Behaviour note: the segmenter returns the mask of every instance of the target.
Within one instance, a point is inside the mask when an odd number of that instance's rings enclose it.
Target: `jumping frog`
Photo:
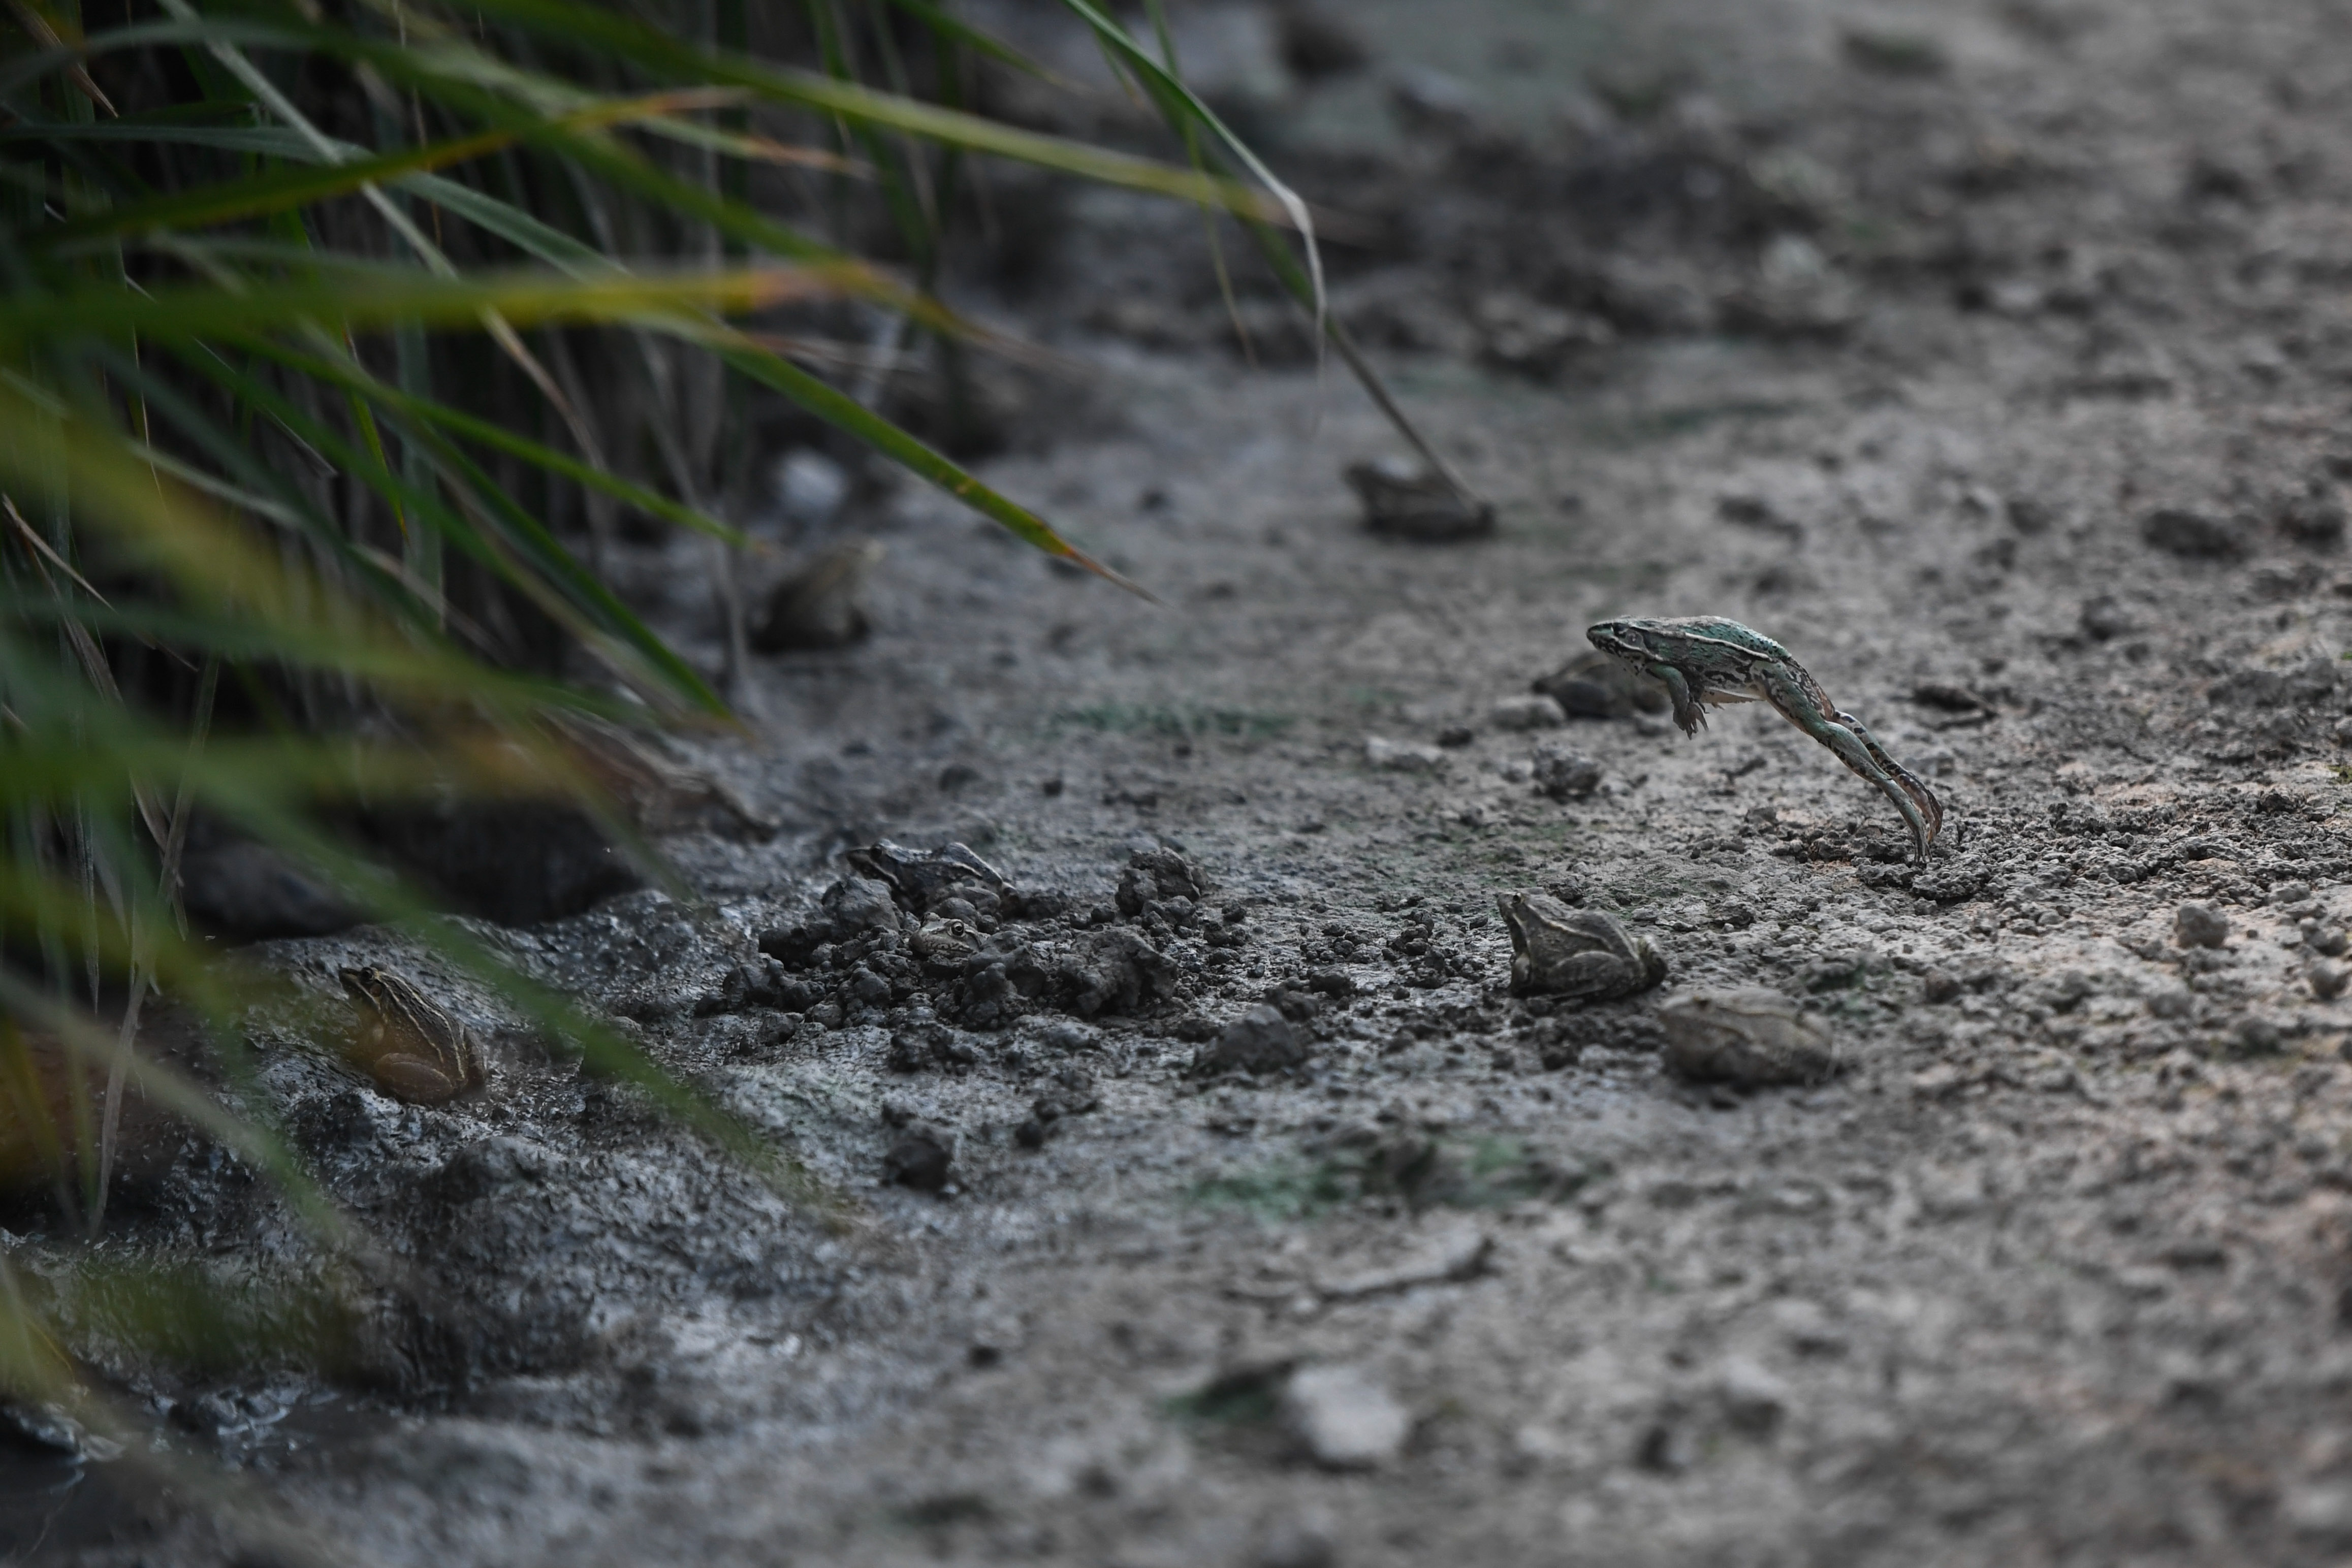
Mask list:
[[[411,1103],[439,1104],[483,1087],[487,1081],[477,1043],[462,1023],[427,998],[411,981],[388,970],[372,966],[340,969],[339,978],[362,1016],[349,1055],[387,1095]]]
[[[1671,697],[1675,719],[1686,735],[1694,735],[1705,720],[1705,706],[1757,700],[1768,701],[1783,717],[1828,747],[1853,771],[1877,786],[1900,812],[1913,832],[1916,859],[1923,866],[1942,823],[1942,807],[1927,786],[1896,763],[1858,718],[1837,710],[1817,682],[1779,643],[1744,625],[1717,616],[1678,620],[1628,619],[1603,622],[1588,629],[1588,638],[1596,647],[1664,684]]]
[[[1668,973],[1665,959],[1647,939],[1628,933],[1614,918],[1597,911],[1571,908],[1544,893],[1498,896],[1498,905],[1513,944],[1512,988],[1517,995],[1554,994],[1591,1000],[1606,1000],[1630,996],[1660,984]]]

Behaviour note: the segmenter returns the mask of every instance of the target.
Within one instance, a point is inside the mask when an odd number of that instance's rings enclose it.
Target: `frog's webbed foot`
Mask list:
[[[1674,719],[1686,737],[1694,737],[1706,722],[1706,710],[1695,696],[1685,675],[1671,664],[1657,663],[1647,666],[1647,672],[1666,686],[1671,701]]]
[[[1895,763],[1860,721],[1844,712],[1824,713],[1825,703],[1814,701],[1816,694],[1776,682],[1767,695],[1780,715],[1832,750],[1850,769],[1879,788],[1902,816],[1914,834],[1916,862],[1925,866],[1929,847],[1939,831],[1942,817],[1940,803],[1921,781]]]
[[[1894,762],[1858,720],[1841,711],[1819,731],[1804,727],[1838,756],[1852,770],[1876,785],[1896,808],[1913,831],[1916,863],[1926,865],[1928,849],[1940,828],[1941,806],[1919,780]]]

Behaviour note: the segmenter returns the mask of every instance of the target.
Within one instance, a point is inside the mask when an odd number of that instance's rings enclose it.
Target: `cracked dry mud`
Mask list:
[[[1203,331],[1086,312],[1099,428],[987,466],[1169,601],[1162,612],[1055,571],[934,497],[903,489],[862,520],[887,543],[866,644],[761,662],[759,737],[707,759],[785,828],[772,841],[670,840],[706,906],[638,892],[501,942],[524,966],[636,1026],[655,1054],[797,1154],[861,1216],[835,1235],[369,933],[265,947],[266,960],[325,995],[341,963],[403,964],[469,1018],[492,1057],[491,1092],[435,1109],[396,1105],[258,1018],[265,1081],[339,1197],[432,1284],[433,1311],[381,1302],[352,1375],[327,1385],[114,1369],[352,1560],[388,1563],[2327,1563],[2352,1551],[2352,1022],[2325,991],[2352,901],[2344,715],[2352,567],[2341,555],[2352,67],[2330,7],[2174,4],[1596,8],[1591,26],[1638,58],[1717,58],[1717,101],[1561,152],[1541,138],[1364,152],[1366,189],[1418,191],[1426,225],[1393,267],[1347,263],[1339,298],[1439,319],[1389,359],[1412,405],[1499,510],[1493,538],[1439,549],[1367,538],[1339,471],[1389,449],[1370,411],[1307,366],[1247,370]],[[1768,711],[1727,710],[1695,742],[1642,714],[1549,727],[1518,700],[1604,616],[1729,614],[1783,642],[1946,800],[1945,841],[1916,875],[1882,800]],[[1760,986],[1805,1000],[1844,1068],[1822,1085],[1749,1092],[1665,1076],[1656,1006],[1678,989]],[[1588,1008],[1512,998],[1496,895],[1548,889],[1616,915],[1672,961],[1664,989]],[[299,1256],[284,1217],[231,1166],[193,1158],[144,1201],[132,1237],[225,1272]],[[901,909],[840,855],[880,839],[971,845],[1012,883],[996,908]],[[1617,322],[1549,387],[1465,350],[1507,287]],[[91,1563],[226,1561],[236,1532],[162,1507],[60,1524],[46,1550]],[[1831,188],[1828,214],[1705,221],[1696,171],[1758,171]],[[636,563],[641,597],[673,576],[679,634],[708,639],[685,545]],[[1551,14],[1504,5],[1463,13],[1485,49]],[[1124,206],[1074,241],[1084,256],[1135,259]],[[1532,782],[1542,747],[1598,767],[1561,800]],[[1623,193],[1664,168],[1664,218]],[[1626,303],[1636,274],[1691,308]]]

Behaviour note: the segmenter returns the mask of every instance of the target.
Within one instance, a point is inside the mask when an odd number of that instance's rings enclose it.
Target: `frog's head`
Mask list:
[[[1657,651],[1647,635],[1658,623],[1636,618],[1602,622],[1587,629],[1588,639],[1598,649],[1614,657],[1639,666],[1655,657]]]

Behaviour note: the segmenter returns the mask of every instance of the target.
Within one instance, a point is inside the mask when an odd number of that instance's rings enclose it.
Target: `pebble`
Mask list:
[[[1783,1381],[1759,1364],[1744,1357],[1732,1357],[1724,1363],[1716,1386],[1727,1423],[1736,1430],[1753,1437],[1768,1437],[1780,1425],[1789,1407],[1789,1388]]]
[[[1838,1064],[1833,1042],[1822,1026],[1803,1016],[1794,1001],[1776,991],[1757,988],[1690,991],[1662,1002],[1658,1017],[1667,1037],[1663,1061],[1668,1071],[1687,1081],[1753,1087],[1818,1082],[1832,1075]]]
[[[1489,721],[1499,729],[1517,731],[1559,727],[1566,724],[1568,716],[1558,701],[1547,695],[1529,695],[1505,698],[1496,703],[1489,711]]]
[[[1365,759],[1369,766],[1381,770],[1404,773],[1425,774],[1436,772],[1445,765],[1444,752],[1435,747],[1391,741],[1379,737],[1370,737],[1365,743]]]
[[[1254,1568],[1334,1568],[1339,1558],[1328,1521],[1308,1517],[1281,1521],[1267,1530],[1255,1554]]]
[[[1249,1009],[1196,1053],[1194,1070],[1201,1072],[1236,1071],[1261,1072],[1288,1070],[1305,1061],[1307,1053],[1289,1021],[1274,1005],[1259,1004]]]
[[[2231,521],[2213,514],[2185,507],[2160,507],[2150,512],[2141,520],[2141,534],[2148,545],[2189,559],[2228,559],[2244,556],[2248,548],[2243,530]]]
[[[2352,1484],[2331,1480],[2304,1482],[2284,1490],[2278,1501],[2278,1516],[2296,1536],[2338,1548],[2352,1547]]]
[[[2224,946],[2230,931],[2228,919],[2210,904],[2187,901],[2177,907],[2174,924],[2174,937],[2179,946],[2189,948],[2220,948]]]
[[[1366,1368],[1349,1364],[1301,1367],[1287,1379],[1281,1401],[1284,1424],[1313,1460],[1327,1469],[1345,1470],[1375,1469],[1391,1463],[1400,1456],[1410,1432],[1410,1416],[1385,1385]]]
[[[2313,963],[2306,973],[2306,981],[2314,998],[2325,1001],[2333,1000],[2344,994],[2348,980],[2352,980],[2352,973],[2342,965],[2322,961]]]
[[[952,1170],[955,1141],[951,1134],[920,1124],[909,1125],[884,1156],[885,1181],[921,1191],[937,1192],[947,1186]]]
[[[1538,792],[1559,801],[1591,798],[1601,782],[1601,764],[1556,742],[1538,744],[1532,761],[1532,775]]]
[[[1659,683],[1638,674],[1612,657],[1594,650],[1588,650],[1571,658],[1559,670],[1533,683],[1534,691],[1552,698],[1570,716],[1603,719],[1632,717],[1638,713],[1663,712],[1668,705],[1664,689]]]
[[[2105,642],[2137,630],[2137,622],[2114,595],[2101,594],[2088,600],[2081,606],[2079,623],[2084,633],[2094,641]]]

